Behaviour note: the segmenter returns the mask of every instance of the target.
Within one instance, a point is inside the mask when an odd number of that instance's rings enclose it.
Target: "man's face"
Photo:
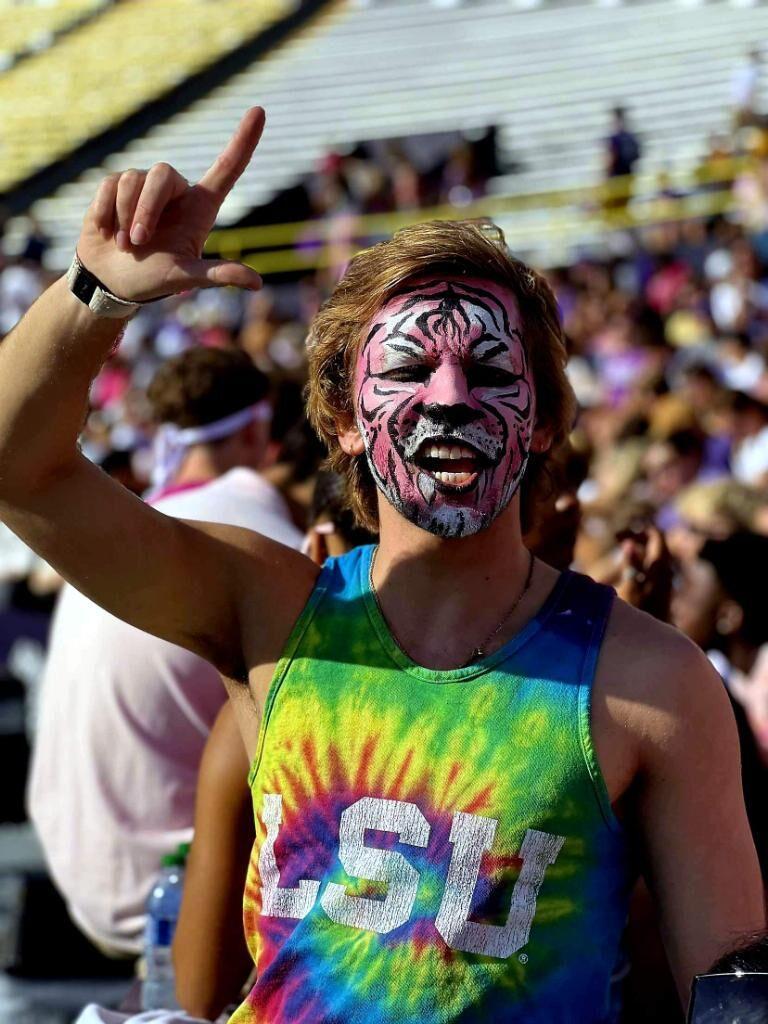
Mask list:
[[[355,382],[355,413],[370,469],[381,492],[398,512],[421,528],[445,537],[465,537],[486,527],[508,506],[523,476],[531,444],[535,415],[535,402],[531,376],[521,335],[521,321],[513,295],[501,286],[478,280],[450,279],[410,285],[389,301],[372,321],[358,357]]]

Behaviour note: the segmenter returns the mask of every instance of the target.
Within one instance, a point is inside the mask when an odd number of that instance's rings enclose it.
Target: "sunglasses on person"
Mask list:
[[[737,971],[730,973],[697,975],[694,979],[686,1024],[768,1024],[768,972]]]

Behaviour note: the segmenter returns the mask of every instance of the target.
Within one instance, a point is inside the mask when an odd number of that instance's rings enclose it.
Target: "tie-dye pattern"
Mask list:
[[[394,643],[367,585],[372,548],[363,548],[327,565],[279,663],[265,709],[259,748],[250,773],[257,837],[245,890],[244,927],[258,971],[258,982],[229,1024],[369,1024],[503,1021],[518,1024],[590,1024],[606,1019],[610,978],[625,917],[630,874],[623,834],[611,808],[589,736],[589,690],[613,592],[575,574],[565,573],[539,615],[502,649],[468,668],[436,672],[413,664]],[[502,926],[515,902],[515,883],[524,865],[519,853],[528,830],[565,839],[540,884],[528,940],[506,958],[451,949],[436,926],[452,854],[451,827],[457,812],[498,822],[492,842],[482,855],[469,921]],[[397,851],[419,875],[414,902],[406,922],[384,933],[335,922],[322,907],[330,883],[340,884],[347,895],[385,900],[389,885],[346,873],[339,859],[339,827],[342,814],[359,802],[399,808],[404,801],[429,835],[425,845],[402,841],[396,832],[370,828],[364,834],[365,849]],[[276,917],[261,913],[267,879],[260,879],[259,861],[266,836],[265,797],[280,797],[282,821],[273,846],[281,890],[308,890],[305,917]]]

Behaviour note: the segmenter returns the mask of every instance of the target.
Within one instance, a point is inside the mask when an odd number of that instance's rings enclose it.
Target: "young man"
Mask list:
[[[722,687],[702,654],[676,632],[612,599],[611,591],[531,559],[521,540],[521,482],[530,461],[532,486],[546,467],[546,452],[570,427],[571,409],[554,298],[545,283],[474,224],[424,225],[359,256],[312,327],[310,415],[348,476],[351,502],[363,523],[378,519],[381,542],[318,570],[309,560],[248,530],[171,520],[117,487],[77,453],[76,439],[90,380],[118,337],[120,325],[102,315],[197,285],[259,286],[258,275],[241,265],[199,259],[217,210],[253,153],[264,119],[255,107],[202,181],[192,187],[166,164],[106,179],[86,217],[71,280],[54,284],[0,349],[0,510],[7,523],[85,593],[119,617],[208,658],[226,678],[249,756],[257,835],[246,894],[245,920],[259,981],[233,1021],[447,1021],[586,1022],[603,1021],[634,862],[641,860],[658,898],[667,948],[684,998],[692,977],[737,936],[764,926],[760,879],[740,788],[736,734]]]
[[[52,627],[40,699],[39,718],[29,786],[29,809],[54,879],[80,929],[111,956],[135,956],[142,952],[146,901],[163,855],[191,839],[198,771],[207,737],[226,696],[214,666],[195,654],[116,619],[69,585],[63,587]],[[154,506],[169,516],[247,527],[299,551],[303,537],[290,521],[286,503],[260,473],[269,439],[268,381],[243,352],[195,347],[161,366],[149,387],[148,398],[157,425]]]

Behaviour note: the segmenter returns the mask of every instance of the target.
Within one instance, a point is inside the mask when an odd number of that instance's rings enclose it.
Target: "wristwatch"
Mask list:
[[[102,282],[83,265],[76,252],[66,276],[70,291],[91,310],[95,316],[104,318],[125,319],[132,317],[144,303],[122,299],[110,292]]]

